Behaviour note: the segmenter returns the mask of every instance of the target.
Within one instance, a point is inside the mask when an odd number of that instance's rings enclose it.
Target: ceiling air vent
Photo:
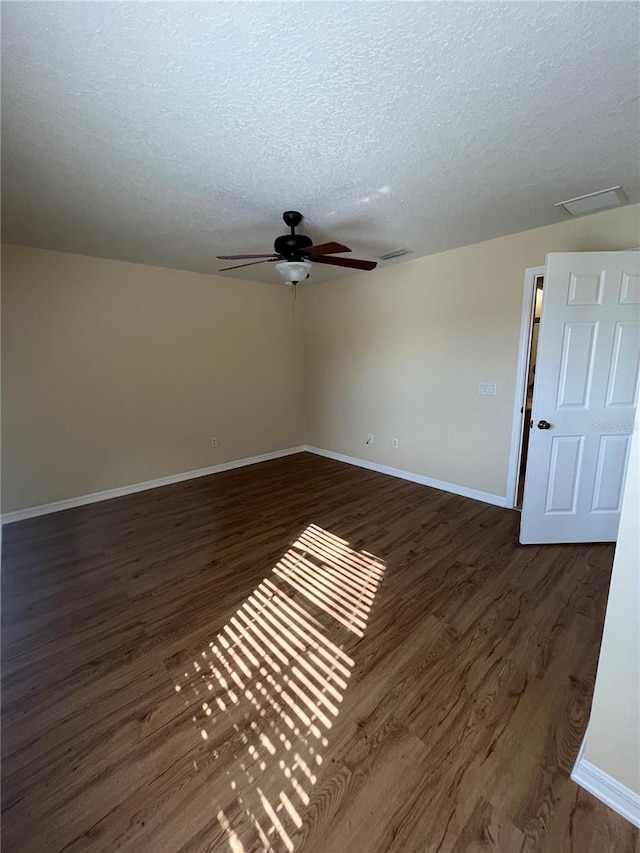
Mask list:
[[[628,200],[620,185],[557,203],[554,206],[561,209],[565,213],[571,216],[584,215],[611,208],[627,204]]]
[[[384,261],[398,258],[407,255],[412,254],[412,251],[405,248],[399,248],[391,251],[379,256],[379,259]]]

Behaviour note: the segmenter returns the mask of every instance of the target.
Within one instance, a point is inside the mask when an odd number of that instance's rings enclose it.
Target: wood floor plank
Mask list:
[[[639,832],[573,783],[569,777],[588,719],[613,557],[612,545],[519,546],[517,513],[311,455],[298,455],[10,525],[4,529],[2,588],[2,843],[6,853],[112,853],[293,852],[320,853],[635,853]]]
[[[523,851],[525,846],[525,839],[522,833],[510,823],[501,818],[491,803],[483,798],[479,798],[468,822],[465,826],[451,849],[451,853],[500,853],[504,851]]]
[[[333,811],[330,821],[324,819],[322,832],[305,838],[298,849],[317,853],[328,850],[360,850],[380,853],[389,850],[401,824],[408,806],[415,796],[415,790],[426,770],[425,745],[397,722],[388,726],[375,743],[357,763],[347,767],[350,772],[347,783],[341,792],[341,808]],[[327,787],[319,789],[318,801],[327,795]]]

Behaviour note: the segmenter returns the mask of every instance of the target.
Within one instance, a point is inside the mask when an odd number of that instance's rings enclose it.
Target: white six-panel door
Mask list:
[[[634,426],[640,367],[640,252],[548,254],[544,284],[543,305],[532,412],[532,423],[526,471],[520,540],[523,544],[543,543],[616,541],[631,435]]]

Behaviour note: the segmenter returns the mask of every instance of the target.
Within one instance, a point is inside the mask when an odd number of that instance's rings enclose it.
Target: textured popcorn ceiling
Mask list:
[[[638,3],[265,2],[223,3],[3,2],[2,17],[3,237],[9,242],[205,272],[219,270],[215,254],[271,251],[274,238],[285,231],[281,211],[294,207],[306,216],[304,231],[317,240],[339,239],[352,247],[356,256],[372,258],[399,247],[409,247],[415,257],[562,220],[553,202],[621,183],[632,201],[639,200]],[[234,276],[278,281],[271,264],[240,269]],[[351,273],[314,266],[314,282]]]

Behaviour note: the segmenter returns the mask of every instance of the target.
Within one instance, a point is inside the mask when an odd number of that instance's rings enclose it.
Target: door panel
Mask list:
[[[640,305],[640,275],[630,274],[624,273],[622,279],[619,304],[628,305]]]
[[[592,512],[620,512],[627,460],[630,443],[630,435],[601,435],[598,453],[592,507]]]
[[[580,472],[583,440],[583,436],[554,436],[552,440],[551,456],[545,513],[569,513],[574,514],[576,510],[576,499],[578,492],[578,481]]]
[[[558,408],[567,406],[584,408],[588,406],[593,372],[593,360],[598,328],[598,322],[593,323],[571,323],[565,324],[557,404]]]
[[[616,537],[631,434],[633,428],[640,370],[640,252],[554,254],[548,255],[535,382],[520,539],[522,543],[614,541]],[[538,423],[547,421],[550,428],[538,429]]]
[[[640,369],[640,323],[622,322],[617,322],[615,326],[613,351],[610,367],[606,406],[632,406],[634,402]]]
[[[571,306],[584,305],[601,305],[602,301],[604,282],[604,272],[597,274],[580,274],[572,273],[569,282],[569,290],[567,304]]]

